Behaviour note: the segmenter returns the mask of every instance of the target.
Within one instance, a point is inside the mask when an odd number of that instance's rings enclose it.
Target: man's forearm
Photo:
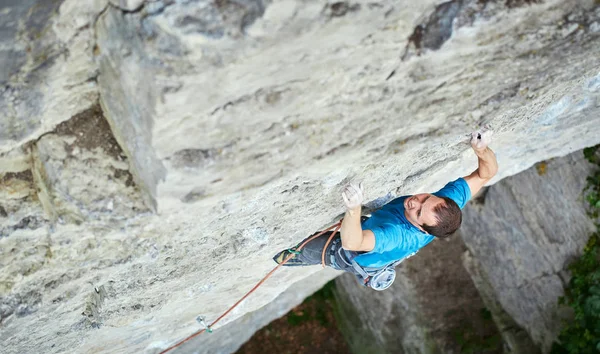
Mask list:
[[[496,157],[494,153],[489,147],[484,150],[480,151],[474,151],[478,157],[478,169],[477,171],[480,178],[485,179],[491,179],[496,174],[498,170],[498,166]]]
[[[363,240],[363,236],[361,224],[361,205],[356,208],[346,210],[345,216],[342,222],[341,231],[340,229],[342,244],[342,248],[349,250],[355,250],[359,248],[362,244]]]

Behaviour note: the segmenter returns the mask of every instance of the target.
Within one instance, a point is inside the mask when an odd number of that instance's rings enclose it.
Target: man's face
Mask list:
[[[410,222],[422,230],[422,225],[425,224],[433,226],[438,223],[434,209],[441,203],[445,203],[444,200],[428,193],[414,195],[405,199],[404,203],[405,211],[405,215]]]

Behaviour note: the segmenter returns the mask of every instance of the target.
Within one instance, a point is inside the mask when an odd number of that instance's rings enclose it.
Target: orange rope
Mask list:
[[[282,262],[275,267],[248,292],[239,300],[220,316],[207,327],[209,329],[228,314],[244,300],[261,285],[278,269],[286,263],[296,255],[292,253]],[[333,237],[341,227],[342,221],[340,221],[321,232],[309,238],[302,243],[296,250],[299,251],[309,242],[316,238],[333,229],[336,229],[330,237],[326,245],[327,246]],[[177,347],[191,339],[206,331],[206,328],[196,332],[172,346],[169,347],[161,352],[159,354],[163,354]],[[324,257],[325,251],[323,251],[322,258],[323,266],[324,264]]]
[[[330,243],[333,238],[338,231],[341,227],[341,220],[338,225],[328,239],[323,249],[321,258],[322,260],[322,265],[324,269],[326,265],[325,262],[325,258],[326,250]]]

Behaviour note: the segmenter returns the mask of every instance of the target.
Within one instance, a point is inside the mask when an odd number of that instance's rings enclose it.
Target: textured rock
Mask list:
[[[56,216],[61,223],[81,223],[87,220],[101,223],[106,226],[117,220],[126,221],[147,210],[140,197],[140,193],[133,184],[133,179],[129,172],[129,165],[119,146],[113,136],[99,108],[95,106],[75,116],[67,122],[62,123],[50,134],[46,134],[37,141],[34,151],[36,161],[39,161],[39,173],[42,177],[40,183],[48,187],[49,209],[48,214]]]
[[[527,332],[517,324],[513,318],[506,312],[498,301],[493,288],[486,277],[481,271],[481,265],[468,251],[463,254],[463,263],[478,291],[484,304],[489,311],[497,328],[502,336],[504,347],[508,352],[515,353],[540,353],[540,348],[533,341]]]
[[[363,161],[358,170],[378,171],[363,177],[372,182],[376,195],[388,193],[390,184],[421,177],[421,164],[397,164],[397,152],[405,162],[426,154],[418,146],[421,135],[440,151],[427,154],[423,165],[453,169],[468,158],[458,133],[488,122],[502,133],[497,141],[504,146],[521,140],[528,153],[523,156],[521,146],[507,150],[501,156],[506,162],[499,178],[520,171],[538,161],[540,155],[552,157],[564,153],[557,131],[564,137],[597,126],[588,112],[596,108],[598,71],[593,58],[595,36],[587,28],[595,15],[572,3],[553,3],[500,12],[491,20],[476,22],[486,29],[478,32],[475,27],[462,27],[443,53],[401,63],[397,58],[399,46],[395,37],[401,37],[421,6],[394,8],[390,4],[356,7],[334,17],[331,9],[318,3],[277,3],[262,10],[262,5],[250,2],[235,6],[236,11],[226,21],[223,12],[230,8],[213,3],[172,3],[159,10],[125,14],[114,8],[101,15],[97,27],[100,52],[100,89],[107,116],[133,160],[137,174],[159,210],[167,212],[195,201],[259,186],[286,183],[299,174],[308,182],[311,169],[321,174],[336,171],[339,180],[360,171],[344,171],[335,165],[340,156],[351,156],[352,161]],[[570,141],[570,151],[595,142],[595,137],[588,141]],[[561,22],[564,13],[577,13],[569,23]],[[528,145],[532,138],[544,139],[544,146]],[[565,28],[577,23],[582,28],[566,34]],[[541,29],[531,35],[526,27]],[[198,95],[212,86],[211,94]],[[242,19],[255,23],[250,28]],[[437,177],[428,184],[440,183]],[[385,81],[392,69],[395,74]]]
[[[2,18],[0,116],[0,172],[3,178],[0,217],[1,298],[10,310],[3,311],[1,338],[8,352],[115,351],[154,353],[196,330],[198,314],[214,319],[274,266],[269,256],[335,220],[342,211],[338,188],[352,178],[364,179],[373,206],[401,194],[433,189],[473,169],[476,163],[463,134],[485,123],[497,130],[495,146],[502,168],[497,180],[526,169],[538,161],[565,154],[598,143],[600,79],[597,62],[600,37],[595,27],[600,15],[595,1],[554,1],[507,8],[503,3],[470,1],[440,7],[435,1],[334,3],[285,1],[144,1],[71,0],[57,1],[29,1],[3,3]],[[79,147],[79,154],[69,150],[81,143],[60,125],[96,108],[98,103],[119,147],[117,153],[104,144]],[[280,271],[217,327],[268,304],[294,282],[317,272],[318,268]],[[415,28],[423,23],[440,29],[423,34],[432,37],[416,45]],[[112,141],[102,129],[100,142]]]
[[[426,320],[420,310],[418,296],[414,286],[402,268],[398,268],[398,274],[393,286],[389,291],[377,292],[361,287],[356,282],[356,277],[349,275],[344,275],[336,279],[338,302],[342,314],[339,326],[353,352],[360,353],[440,353],[439,349],[426,325]]]
[[[93,57],[94,34],[90,26],[98,12],[105,6],[106,1],[97,0],[83,1],[10,0],[1,4],[0,29],[2,35],[0,41],[0,141],[0,152],[6,152],[51,130],[54,126],[93,104],[98,98],[98,91],[95,82],[97,72]]]
[[[508,314],[522,327],[529,332],[533,340],[547,352],[561,327],[561,314],[556,299],[563,294],[563,288],[568,280],[567,266],[582,250],[590,235],[596,228],[586,212],[583,192],[587,177],[591,174],[592,166],[583,158],[583,154],[577,153],[563,158],[550,160],[517,176],[509,178],[490,188],[483,199],[483,204],[472,204],[465,212],[461,234],[466,244],[492,288],[497,300]]]

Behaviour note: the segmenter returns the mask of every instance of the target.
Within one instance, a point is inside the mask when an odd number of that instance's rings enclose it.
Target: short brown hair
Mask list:
[[[437,224],[432,226],[424,224],[421,227],[428,233],[439,238],[446,238],[453,234],[460,226],[462,222],[462,213],[458,205],[452,199],[445,197],[441,197],[445,202],[438,205],[432,210],[436,214]]]

